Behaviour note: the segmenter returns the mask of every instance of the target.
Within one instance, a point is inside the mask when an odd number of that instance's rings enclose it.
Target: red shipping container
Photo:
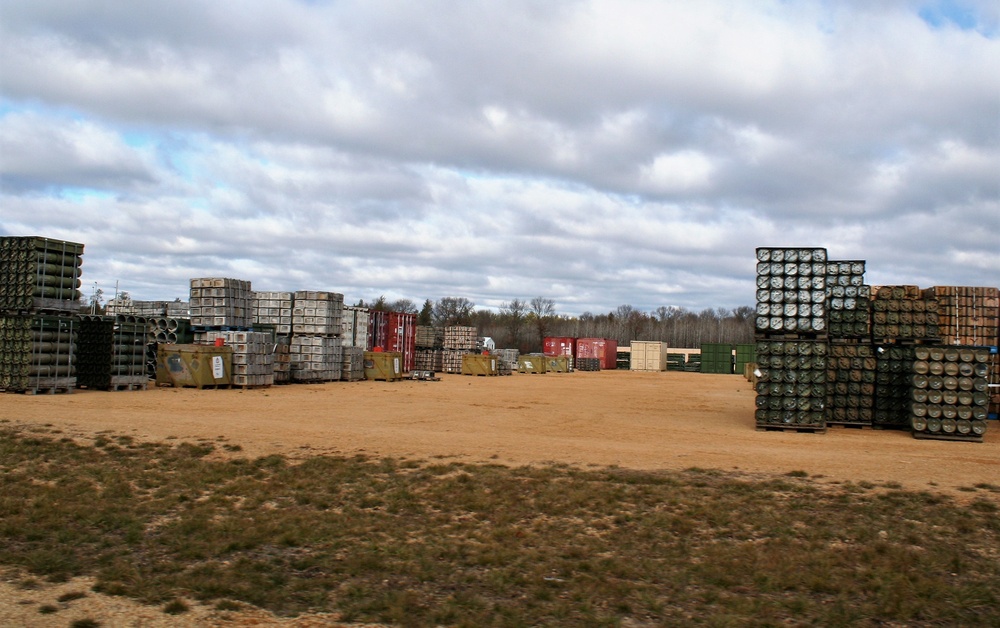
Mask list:
[[[576,340],[576,358],[598,358],[600,361],[600,368],[603,370],[609,370],[616,369],[617,365],[617,352],[618,346],[616,340],[600,338],[581,338]]]
[[[545,337],[543,344],[543,354],[547,356],[567,356],[572,358],[575,354],[576,339],[571,337]]]
[[[370,314],[369,323],[369,350],[380,348],[384,351],[401,353],[403,357],[403,372],[410,372],[415,368],[416,332],[416,315],[409,313],[378,311],[372,310]]]

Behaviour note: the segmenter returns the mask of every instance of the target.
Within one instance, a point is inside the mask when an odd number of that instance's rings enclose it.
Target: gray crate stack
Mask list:
[[[253,299],[250,281],[227,278],[196,278],[190,280],[190,298],[191,324],[195,331],[246,331],[252,326]]]
[[[344,346],[342,349],[343,355],[341,377],[341,381],[359,381],[365,379],[364,360],[364,355],[365,351],[362,347]]]
[[[262,324],[274,326],[276,336],[290,336],[292,330],[293,302],[293,296],[292,292],[268,291],[253,292],[253,321],[255,325]]]
[[[806,334],[825,335],[827,331],[826,279],[827,275],[827,250],[822,248],[757,248],[757,303],[755,323],[756,332],[767,336],[782,334]]]
[[[239,331],[209,331],[204,333],[203,340],[211,344],[221,339],[224,344],[232,348],[232,361],[231,382],[233,386],[250,388],[267,387],[274,383],[275,343],[271,334],[267,332]]]
[[[829,334],[831,338],[852,339],[870,339],[871,286],[864,283],[864,279],[866,264],[865,260],[837,261],[829,260],[827,264],[826,286],[828,295]]]
[[[76,385],[78,314],[82,307],[80,290],[83,244],[34,236],[25,237],[7,236],[0,238],[0,389],[21,392],[71,392]]]
[[[341,380],[343,367],[342,326],[344,297],[341,293],[314,291],[296,291],[293,296],[292,335],[290,346],[291,376],[292,381],[317,382]]]

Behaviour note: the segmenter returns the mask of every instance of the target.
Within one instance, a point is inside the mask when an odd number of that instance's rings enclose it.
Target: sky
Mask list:
[[[667,305],[696,311],[755,304],[756,247],[825,247],[831,259],[867,261],[867,284],[999,286],[1000,282],[1000,4],[993,0],[658,1],[618,0],[391,1],[387,0],[174,0],[170,2],[6,0],[0,5],[0,235],[38,235],[84,243],[83,292],[124,290],[137,300],[186,300],[191,277],[228,277],[249,280],[255,290],[342,292],[346,300],[467,298],[481,309],[542,295],[562,314],[605,313],[627,304],[645,312]]]

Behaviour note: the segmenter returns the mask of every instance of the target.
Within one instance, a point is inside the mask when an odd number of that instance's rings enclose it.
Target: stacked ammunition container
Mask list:
[[[369,338],[370,312],[368,308],[355,306],[348,306],[344,305],[342,315],[342,343],[344,347],[356,347],[366,351],[369,346]]]
[[[77,340],[78,322],[75,318],[81,308],[81,273],[83,244],[40,237],[12,237],[0,237],[0,389],[19,392],[71,392],[76,385]]]
[[[499,371],[501,375],[509,375],[518,369],[519,351],[516,349],[508,348],[506,349],[500,349],[496,351],[499,360],[498,364]]]
[[[343,352],[341,376],[341,381],[359,381],[365,379],[364,355],[365,351],[363,347],[345,346],[341,348]]]
[[[145,318],[129,315],[120,314],[115,316],[82,316],[78,323],[77,349],[78,353],[77,372],[77,386],[107,390],[145,390],[149,377],[147,367],[147,322]]]
[[[897,285],[895,286],[879,286],[873,290],[872,313],[872,335],[876,342],[883,340],[923,340],[939,338],[938,313],[938,303],[935,297],[925,297],[919,287],[911,285]]]
[[[442,328],[433,326],[417,325],[415,333],[415,370],[442,372],[444,368],[443,354],[444,332]]]
[[[191,324],[195,331],[246,331],[252,324],[253,300],[250,281],[226,278],[196,278],[190,280],[190,298]]]
[[[760,375],[756,384],[756,425],[759,430],[776,429],[795,429],[801,431],[824,432],[827,424],[828,372],[827,250],[822,248],[758,248],[756,252],[757,264],[757,302],[755,323],[756,341],[755,354]]]
[[[755,326],[757,334],[772,335],[787,333],[820,336],[827,334],[826,280],[827,274],[827,250],[820,248],[757,248],[757,302]]]
[[[914,347],[914,355],[910,411],[910,422],[914,437],[953,440],[974,440],[981,443],[987,428],[988,380],[990,350],[982,347],[932,345]]]
[[[876,347],[876,401],[873,426],[879,428],[889,428],[906,429],[910,428],[909,415],[910,389],[912,384],[911,379],[913,368],[915,346],[907,344],[889,344]]]
[[[864,277],[866,262],[861,259],[851,261],[828,261],[826,284],[828,299],[829,331],[830,338],[842,338],[869,339],[871,331],[870,320],[871,298],[871,286],[864,284]]]
[[[479,347],[478,328],[469,326],[452,326],[444,328],[443,344],[444,348],[442,357],[443,367],[443,372],[457,374],[462,372],[462,361],[465,354],[477,352]]]
[[[209,331],[204,333],[203,340],[211,345],[221,340],[223,344],[232,348],[232,363],[231,382],[233,386],[254,388],[271,386],[274,382],[274,365],[275,343],[271,334],[266,332],[240,331]]]
[[[756,344],[757,368],[760,374],[756,384],[756,421],[758,429],[779,428],[790,428],[821,432],[825,431],[827,418],[826,406],[828,391],[828,344],[823,340],[758,340]]]
[[[290,350],[291,338],[288,336],[277,336],[275,340],[274,351],[274,383],[279,384],[291,383],[291,355]]]
[[[833,340],[829,347],[829,369],[828,424],[864,426],[871,426],[874,420],[877,371],[877,361],[873,346],[870,342],[844,343]]]
[[[263,324],[273,325],[277,336],[288,336],[292,333],[293,296],[291,292],[262,291],[253,293],[253,325]]]
[[[593,372],[600,371],[600,358],[581,358],[577,357],[575,360],[575,368],[579,371],[589,371]]]
[[[81,306],[81,269],[84,244],[39,237],[1,237],[0,242],[0,312],[29,314],[34,313],[77,313]]]
[[[292,335],[290,347],[292,380],[311,382],[340,380],[342,375],[343,355],[341,336],[343,329],[342,324],[344,299],[342,294],[333,292],[297,291],[294,295],[292,322]]]

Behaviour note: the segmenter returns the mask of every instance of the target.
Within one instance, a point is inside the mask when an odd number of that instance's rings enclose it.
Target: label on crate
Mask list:
[[[223,379],[225,375],[224,366],[224,361],[222,356],[212,356],[212,370],[214,379],[218,380]]]

